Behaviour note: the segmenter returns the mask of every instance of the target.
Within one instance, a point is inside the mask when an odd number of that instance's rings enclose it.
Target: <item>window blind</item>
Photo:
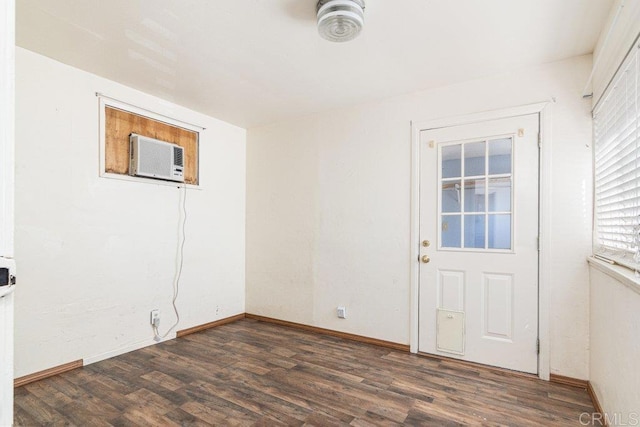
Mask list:
[[[640,68],[640,49],[636,46],[630,52],[614,77],[601,102],[594,112],[595,208],[595,244],[594,253],[635,269],[640,268],[640,256],[638,252],[640,241]]]

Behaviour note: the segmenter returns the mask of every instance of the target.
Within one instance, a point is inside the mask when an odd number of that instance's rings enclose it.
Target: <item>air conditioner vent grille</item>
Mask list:
[[[139,169],[143,171],[148,171],[160,176],[170,176],[171,172],[171,153],[162,146],[154,144],[139,144]]]
[[[183,149],[180,147],[174,147],[174,165],[177,166],[183,167]]]

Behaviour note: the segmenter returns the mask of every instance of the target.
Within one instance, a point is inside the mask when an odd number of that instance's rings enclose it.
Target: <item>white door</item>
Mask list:
[[[531,373],[537,373],[538,303],[538,143],[539,123],[538,114],[534,114],[465,125],[422,131],[420,137],[420,226],[419,351],[444,356]]]
[[[0,3],[0,286],[0,312],[0,426],[12,425],[13,421],[13,289],[11,283],[11,276],[15,274],[15,265],[13,259],[13,197],[14,107],[14,56],[15,48],[14,27],[15,5],[14,0],[5,0]]]

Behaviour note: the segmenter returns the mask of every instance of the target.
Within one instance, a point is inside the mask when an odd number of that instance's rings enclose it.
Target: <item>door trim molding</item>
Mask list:
[[[550,242],[546,237],[551,227],[551,145],[552,141],[551,128],[552,101],[548,101],[503,109],[429,120],[411,122],[411,142],[410,249],[410,352],[418,353],[419,297],[419,223],[420,149],[420,131],[468,124],[532,114],[539,114],[540,149],[539,154],[539,227],[540,243],[538,272],[539,276],[538,334],[540,341],[540,349],[538,357],[538,378],[549,381],[550,375],[549,317],[550,251]]]
[[[14,257],[14,214],[15,136],[15,2],[11,0],[3,3],[0,7],[0,22],[3,26],[1,31],[3,39],[0,43],[0,171],[0,217],[3,218],[0,227],[0,256],[10,258]]]

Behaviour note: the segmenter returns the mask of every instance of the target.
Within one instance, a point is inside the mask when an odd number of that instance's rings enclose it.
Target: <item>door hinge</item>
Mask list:
[[[537,240],[536,245],[537,243],[537,251],[540,251],[540,238],[538,235],[536,239]]]
[[[541,339],[537,338],[536,343],[536,354],[540,355],[540,340]]]
[[[541,148],[542,141],[542,137],[541,133],[538,133],[538,147]]]

